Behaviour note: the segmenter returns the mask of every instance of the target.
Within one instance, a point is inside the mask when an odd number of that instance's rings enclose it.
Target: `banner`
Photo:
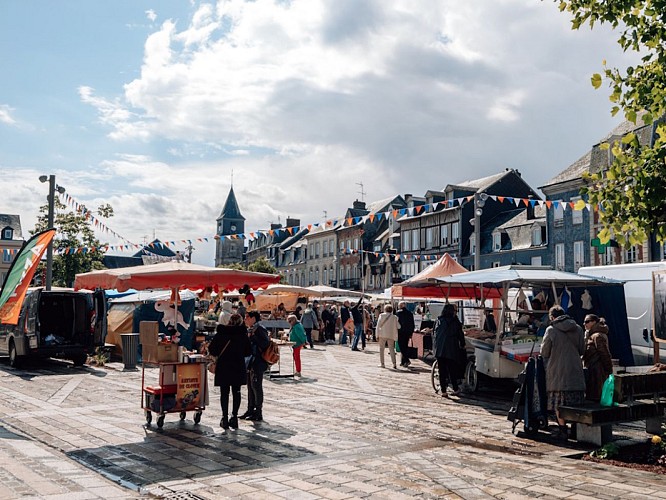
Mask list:
[[[55,234],[55,229],[49,229],[33,236],[29,241],[25,243],[13,262],[7,275],[0,296],[0,323],[16,325],[26,293],[41,258]]]

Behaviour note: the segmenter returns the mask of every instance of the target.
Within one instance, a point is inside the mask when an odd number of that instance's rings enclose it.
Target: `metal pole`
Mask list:
[[[55,175],[50,175],[49,178],[48,211],[48,228],[54,228],[55,193]],[[53,252],[53,242],[52,239],[47,248],[46,277],[46,289],[47,291],[51,290],[52,282]]]
[[[479,202],[479,194],[478,192],[474,194],[474,238],[475,242],[474,263],[474,271],[480,270],[480,228],[481,222]]]

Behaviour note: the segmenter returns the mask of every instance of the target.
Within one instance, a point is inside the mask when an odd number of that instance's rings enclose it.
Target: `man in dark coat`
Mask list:
[[[448,383],[450,382],[454,391],[453,394],[457,396],[461,394],[458,381],[462,377],[465,367],[466,360],[465,339],[461,323],[455,313],[455,307],[451,304],[446,304],[436,322],[433,333],[433,342],[435,354],[438,364],[442,397],[448,397],[447,390]]]
[[[340,345],[347,345],[347,332],[345,328],[346,322],[350,319],[351,315],[350,307],[350,303],[347,299],[340,309],[341,327],[342,325],[339,341]]]
[[[269,365],[263,358],[262,354],[270,344],[270,338],[267,330],[262,325],[258,324],[261,319],[260,315],[258,311],[248,311],[245,317],[245,325],[247,326],[251,347],[251,354],[247,372],[248,400],[247,411],[239,417],[246,420],[259,421],[263,421],[263,380],[264,372],[268,369]]]
[[[359,340],[362,341],[362,349],[365,349],[366,345],[365,335],[364,328],[364,318],[363,314],[362,305],[363,297],[361,297],[358,302],[351,309],[351,314],[354,324],[354,334],[351,347],[352,351],[359,351],[358,346]]]
[[[413,333],[415,329],[414,318],[413,313],[407,309],[405,301],[400,301],[398,307],[399,309],[396,315],[397,315],[399,323],[398,336],[398,343],[401,355],[401,367],[407,367],[411,364],[407,354],[407,349]]]

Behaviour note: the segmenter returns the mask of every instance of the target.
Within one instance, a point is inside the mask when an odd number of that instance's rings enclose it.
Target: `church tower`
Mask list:
[[[243,260],[244,244],[244,238],[233,239],[224,237],[230,235],[241,234],[245,232],[244,225],[245,219],[240,212],[233,188],[233,186],[231,186],[227,199],[220,215],[217,219],[217,236],[219,237],[216,242],[215,266],[222,266],[235,263],[239,263]]]

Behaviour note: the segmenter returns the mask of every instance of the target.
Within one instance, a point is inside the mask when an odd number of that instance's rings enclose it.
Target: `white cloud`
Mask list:
[[[146,17],[152,22],[153,22],[157,19],[157,15],[155,11],[152,9],[150,9],[145,11]]]
[[[0,123],[13,126],[18,124],[12,116],[14,109],[7,105],[0,105]]]

